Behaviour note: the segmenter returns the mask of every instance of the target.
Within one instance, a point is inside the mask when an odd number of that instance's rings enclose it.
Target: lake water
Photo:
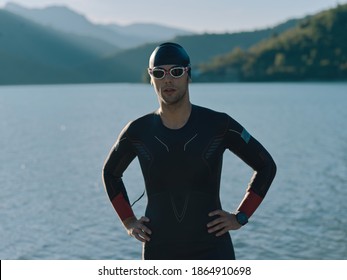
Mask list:
[[[0,259],[141,259],[141,244],[127,235],[113,209],[103,188],[101,174],[103,163],[119,132],[127,122],[157,108],[157,102],[154,91],[149,85],[111,84],[101,85],[21,86],[0,88]],[[271,152],[278,166],[278,172],[274,182],[262,204],[246,226],[232,233],[237,259],[347,259],[347,84],[299,83],[257,84],[191,84],[191,100],[195,104],[226,112],[236,119]],[[252,171],[231,153],[225,152],[221,196],[224,209],[235,210],[244,193]],[[123,177],[132,202],[142,193],[144,186],[138,163],[134,161]],[[143,215],[146,198],[135,204],[134,209],[138,216]]]

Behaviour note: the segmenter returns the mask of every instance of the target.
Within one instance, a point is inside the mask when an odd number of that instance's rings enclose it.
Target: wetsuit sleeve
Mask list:
[[[104,164],[103,171],[103,180],[105,189],[112,204],[118,215],[122,221],[130,217],[134,216],[124,184],[122,179],[123,173],[132,161],[136,156],[131,143],[127,136],[127,130],[128,126],[124,128],[117,140]]]
[[[254,138],[238,123],[230,117],[226,134],[227,147],[254,170],[254,173],[250,181],[245,195],[237,210],[244,212],[250,218],[262,201],[266,194],[276,174],[276,165],[273,159],[267,150]]]

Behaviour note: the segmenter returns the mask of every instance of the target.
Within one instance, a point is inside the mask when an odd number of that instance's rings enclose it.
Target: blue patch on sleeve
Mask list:
[[[251,136],[247,131],[247,130],[243,128],[243,130],[241,134],[241,137],[247,144],[250,140]]]

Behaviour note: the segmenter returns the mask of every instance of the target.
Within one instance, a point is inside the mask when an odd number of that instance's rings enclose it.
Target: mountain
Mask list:
[[[141,82],[148,79],[147,71],[148,59],[152,51],[161,42],[147,44],[134,48],[121,50],[101,40],[59,31],[50,27],[39,24],[4,10],[0,10],[0,63],[5,66],[0,71],[0,84],[6,84],[77,83],[86,82],[90,83],[105,82]],[[226,53],[236,46],[246,49],[256,43],[296,24],[296,19],[270,29],[230,34],[205,34],[193,36],[180,36],[172,40],[185,46],[190,54],[194,69],[196,65],[206,61],[217,55]],[[146,28],[151,27],[147,24]]]
[[[133,24],[127,25],[122,26],[115,24],[104,25],[109,28],[118,32],[118,33],[130,35],[139,38],[143,38],[143,44],[145,43],[170,40],[177,36],[184,36],[193,35],[194,32],[176,28],[166,26],[153,23],[137,23]]]
[[[249,81],[315,81],[347,80],[347,3],[330,10],[324,11],[310,17],[303,19],[296,27],[276,35],[253,46],[249,50],[235,49],[226,55],[222,55],[206,63],[200,65],[200,72],[196,80],[212,82]]]
[[[0,9],[0,84],[20,84],[43,83],[57,83],[88,82],[88,79],[83,72],[77,71],[78,67],[87,63],[98,60],[102,57],[100,53],[100,45],[96,47],[96,42],[86,44],[86,40],[77,36],[71,36],[37,24],[6,11]]]
[[[158,43],[145,44],[141,46],[124,50],[117,48],[113,44],[94,37],[76,34],[86,34],[88,29],[91,25],[84,17],[62,7],[47,8],[43,10],[29,10],[14,4],[8,4],[5,10],[0,10],[0,62],[3,67],[0,71],[0,84],[64,83],[99,82],[140,82],[149,78],[146,71],[149,56]],[[236,45],[246,48],[276,32],[295,24],[294,21],[271,29],[233,34],[210,34],[183,36],[176,37],[174,41],[184,45],[191,54],[194,65],[206,61],[216,55],[227,52]],[[125,29],[115,25],[104,26],[104,28],[114,29],[118,32],[126,32],[135,36],[147,36],[151,33],[156,34],[165,33],[171,37],[177,30],[153,24],[127,26]],[[30,19],[28,14],[35,18],[40,18],[39,23]],[[60,23],[60,29],[53,27]],[[16,15],[8,10],[16,10]],[[28,13],[25,17],[17,15]],[[77,33],[66,32],[73,30]]]
[[[168,40],[178,35],[184,35],[191,34],[193,33],[183,30],[158,25],[140,24],[135,24],[127,26],[122,26],[114,24],[104,25],[91,23],[86,17],[78,13],[63,6],[51,6],[40,9],[29,9],[14,3],[8,3],[5,7],[6,10],[36,22],[37,23],[54,28],[57,30],[65,32],[98,39],[123,49],[135,47],[150,42],[154,42],[160,40]]]
[[[198,65],[209,60],[218,55],[228,53],[233,49],[237,47],[247,49],[259,42],[295,26],[299,20],[293,19],[272,28],[261,30],[228,34],[207,34],[184,36],[179,36],[170,41],[178,43],[185,47],[190,56],[193,69],[192,73],[195,77],[196,70]],[[103,65],[108,65],[109,71],[100,76],[102,82],[107,82],[111,81],[116,82],[120,81],[125,82],[139,82],[148,80],[147,70],[149,56],[154,49],[160,42],[143,45],[135,48],[124,50],[95,63],[90,64],[86,67],[94,70],[99,68]],[[114,72],[118,69],[111,64],[118,65],[122,65],[126,68],[132,70],[132,75],[125,75],[123,76],[124,72],[118,75]]]
[[[173,41],[183,45],[191,56],[193,81],[198,82],[263,81],[304,80],[347,80],[347,42],[346,38],[347,24],[347,5],[340,5],[336,8],[301,19],[294,19],[268,29],[228,34],[205,34],[174,37]],[[0,84],[82,83],[137,82],[148,81],[147,67],[150,54],[161,41],[123,50],[99,39],[59,31],[55,28],[42,25],[7,11],[0,9]]]

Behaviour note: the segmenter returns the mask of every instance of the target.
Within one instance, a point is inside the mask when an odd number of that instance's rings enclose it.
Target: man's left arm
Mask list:
[[[220,236],[231,230],[236,230],[247,223],[249,218],[252,216],[263,200],[275,176],[277,168],[275,163],[268,151],[237,122],[230,118],[228,127],[226,133],[226,147],[235,154],[254,170],[254,172],[246,190],[245,196],[239,205],[235,213],[230,213],[221,209],[213,211],[208,216],[218,216],[214,220],[207,225],[209,233],[216,233],[216,236]]]
[[[249,218],[251,217],[261,203],[269,189],[272,182],[275,176],[277,168],[273,158],[267,150],[239,124],[231,119],[226,138],[228,145],[227,147],[248,165],[255,171],[248,185],[245,195],[238,208],[237,211],[245,214]]]

